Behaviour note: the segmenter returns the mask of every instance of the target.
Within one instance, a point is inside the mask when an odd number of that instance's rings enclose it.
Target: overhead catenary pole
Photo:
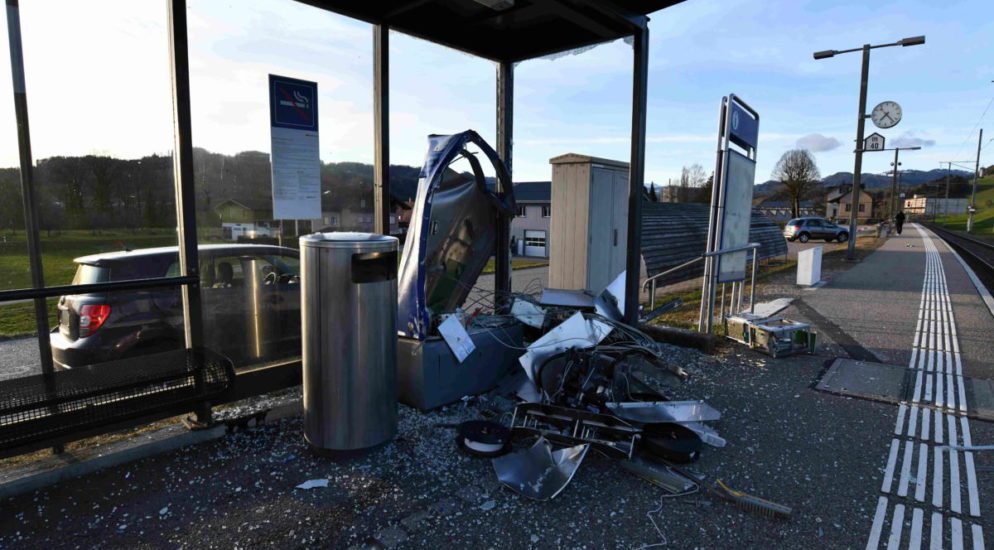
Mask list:
[[[856,143],[854,170],[850,203],[849,235],[847,251],[847,259],[851,260],[855,259],[855,245],[857,238],[857,225],[859,202],[861,191],[861,177],[863,146],[866,114],[866,109],[868,78],[868,70],[871,45],[865,43],[862,49],[862,61]]]
[[[33,159],[31,149],[29,122],[19,14],[18,0],[7,0],[7,25],[16,122],[18,135],[20,178],[26,237],[28,245],[29,265],[33,288],[40,289],[45,287],[42,262],[33,167]],[[54,370],[49,338],[47,303],[46,298],[35,298],[34,303],[35,321],[40,362],[43,374],[52,374]]]
[[[974,217],[976,209],[976,196],[978,180],[981,148],[982,148],[983,129],[981,128],[979,132],[978,139],[977,154],[975,162],[975,167],[970,204],[966,231],[971,233],[973,225]]]
[[[633,50],[633,90],[631,136],[631,149],[629,171],[629,191],[627,233],[625,298],[624,321],[633,326],[637,326],[639,319],[639,296],[638,289],[641,267],[641,216],[644,187],[645,138],[646,122],[649,40],[649,31],[647,26],[643,26],[634,33]]]

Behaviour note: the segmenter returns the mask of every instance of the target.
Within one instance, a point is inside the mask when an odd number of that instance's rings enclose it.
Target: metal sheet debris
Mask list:
[[[623,460],[619,463],[624,469],[634,475],[662,488],[670,494],[681,494],[690,492],[698,487],[697,482],[678,473],[671,468],[663,464],[652,462],[637,457],[630,459]]]
[[[589,445],[579,445],[553,451],[550,442],[541,437],[530,448],[493,459],[492,464],[500,482],[512,490],[526,497],[541,501],[550,500],[560,494],[571,481],[589,449]]]
[[[457,315],[452,315],[439,325],[438,330],[440,334],[454,354],[461,364],[476,348],[470,336],[464,327]]]
[[[720,419],[720,413],[714,408],[702,401],[659,401],[655,402],[612,402],[606,403],[607,408],[614,414],[627,420],[640,423],[647,423],[674,422],[678,423],[691,422],[716,421]]]
[[[328,487],[329,483],[329,479],[313,479],[304,482],[296,486],[297,489],[309,490],[315,488],[324,488]]]
[[[583,290],[573,290],[544,288],[539,301],[541,305],[577,308],[595,308],[595,297]]]
[[[610,326],[595,320],[586,320],[582,313],[578,312],[528,346],[528,351],[519,358],[519,362],[532,382],[536,382],[534,370],[534,366],[549,357],[570,348],[584,348],[594,346],[606,337],[611,330]]]
[[[519,299],[515,299],[511,308],[511,314],[524,324],[539,329],[543,328],[546,313],[544,309],[526,300]]]
[[[625,281],[627,271],[623,271],[595,298],[595,309],[598,314],[602,316],[619,322],[623,320],[625,304],[624,291],[625,293]]]

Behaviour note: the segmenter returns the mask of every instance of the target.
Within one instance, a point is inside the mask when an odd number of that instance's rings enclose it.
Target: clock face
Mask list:
[[[902,111],[900,106],[894,101],[884,101],[875,106],[871,113],[871,119],[876,126],[884,129],[896,126],[900,121],[902,117]]]

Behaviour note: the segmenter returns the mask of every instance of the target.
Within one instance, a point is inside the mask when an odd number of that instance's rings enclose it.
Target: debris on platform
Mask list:
[[[808,323],[789,320],[779,316],[765,316],[745,312],[729,316],[725,320],[726,336],[731,339],[776,358],[802,353],[814,353],[816,345],[816,334]]]
[[[329,479],[313,479],[304,482],[296,486],[297,489],[308,490],[316,488],[327,488],[329,484]]]

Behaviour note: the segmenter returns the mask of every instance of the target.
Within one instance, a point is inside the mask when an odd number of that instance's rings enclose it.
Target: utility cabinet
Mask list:
[[[628,189],[629,163],[570,153],[552,158],[551,208],[549,288],[583,289],[598,293],[625,269],[627,241]]]

